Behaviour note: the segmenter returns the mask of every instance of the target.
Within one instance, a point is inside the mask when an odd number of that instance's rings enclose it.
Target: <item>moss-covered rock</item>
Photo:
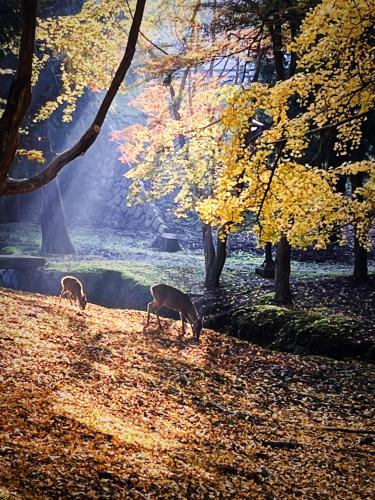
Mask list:
[[[353,336],[362,326],[359,321],[342,314],[337,314],[324,308],[308,311],[291,309],[269,304],[264,304],[248,308],[243,308],[234,312],[231,319],[232,333],[241,338],[256,342],[258,344],[289,352],[312,354],[320,354],[338,358],[349,356],[357,356],[363,359],[371,360],[374,356],[374,347],[367,342],[354,341]]]

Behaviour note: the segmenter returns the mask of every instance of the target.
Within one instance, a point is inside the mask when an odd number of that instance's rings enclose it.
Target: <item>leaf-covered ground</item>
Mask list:
[[[157,331],[155,319],[148,331],[143,331],[144,313],[104,308],[90,304],[85,312],[79,312],[65,300],[60,305],[57,298],[2,290],[0,294],[0,383],[1,387],[0,498],[149,498],[208,498],[320,498],[373,498],[375,488],[374,469],[374,367],[360,362],[342,362],[316,357],[308,358],[271,352],[205,329],[199,346],[192,341],[190,333],[181,339],[179,323],[164,319],[164,332]]]

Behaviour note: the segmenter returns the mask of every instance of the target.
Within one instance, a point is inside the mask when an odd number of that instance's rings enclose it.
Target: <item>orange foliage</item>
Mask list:
[[[205,329],[199,346],[188,336],[180,338],[180,323],[164,320],[165,332],[158,331],[156,324],[144,333],[145,313],[104,308],[90,304],[83,314],[66,302],[59,303],[57,298],[0,290],[0,427],[0,497],[9,498],[229,498],[370,498],[375,487],[371,451],[368,444],[358,444],[358,434],[326,431],[325,426],[360,428],[370,422],[373,411],[370,387],[375,372],[370,365],[274,353]],[[361,398],[354,398],[354,388],[361,387]]]

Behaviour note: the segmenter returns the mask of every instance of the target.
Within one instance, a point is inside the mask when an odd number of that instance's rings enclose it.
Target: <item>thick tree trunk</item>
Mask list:
[[[216,248],[216,250],[213,241],[212,229],[210,225],[206,224],[202,224],[203,245],[204,249],[206,274],[205,281],[206,288],[214,289],[219,287],[221,274],[226,260],[227,250],[227,236],[221,239],[218,233]]]
[[[212,229],[209,224],[202,224],[202,229],[203,245],[205,261],[206,277],[208,276],[214,264],[216,255],[215,248],[213,242]]]
[[[361,284],[365,283],[368,279],[367,251],[360,243],[357,237],[355,237],[354,244],[354,261],[353,278],[356,283]]]
[[[290,304],[292,301],[292,295],[289,280],[291,268],[290,264],[291,252],[291,247],[285,236],[282,236],[277,245],[275,276],[275,301],[284,304]]]
[[[58,179],[55,179],[46,186],[42,191],[41,208],[41,221],[42,239],[41,254],[71,254],[75,252],[67,230],[65,215]]]
[[[18,146],[19,130],[22,120],[31,102],[31,84],[32,66],[35,36],[37,0],[23,0],[21,3],[23,22],[18,65],[15,75],[10,87],[6,104],[4,111],[0,119],[0,193],[4,190],[7,184],[7,177]]]
[[[227,254],[226,250],[227,238],[223,240],[218,237],[217,239],[216,254],[214,264],[209,273],[206,277],[206,284],[207,288],[212,289],[218,288],[220,283],[220,278],[226,259],[226,254]]]

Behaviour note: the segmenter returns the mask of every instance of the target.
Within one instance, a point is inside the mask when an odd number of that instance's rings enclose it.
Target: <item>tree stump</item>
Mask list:
[[[182,250],[179,243],[178,239],[176,235],[172,233],[163,233],[159,235],[158,235],[155,240],[152,246],[162,251],[170,252],[174,252]]]

